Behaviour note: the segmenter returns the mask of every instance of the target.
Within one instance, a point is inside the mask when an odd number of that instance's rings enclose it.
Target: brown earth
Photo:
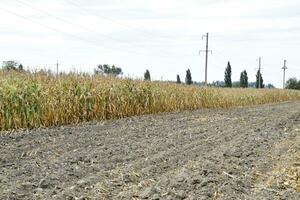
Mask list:
[[[0,133],[0,199],[124,199],[259,199],[300,199],[300,170],[300,102],[287,102],[287,103],[241,108],[214,110],[204,110],[145,116],[103,122],[96,124],[83,124],[79,126],[67,126],[59,128],[8,133],[4,132]]]

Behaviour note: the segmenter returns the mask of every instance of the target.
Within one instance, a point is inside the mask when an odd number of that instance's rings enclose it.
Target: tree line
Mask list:
[[[225,84],[224,87],[228,87],[229,88],[233,87],[232,79],[231,78],[232,74],[232,70],[230,62],[229,61],[225,70],[225,74],[224,79]],[[248,75],[246,70],[245,70],[241,72],[240,76],[239,87],[246,88],[250,87],[249,86],[248,79]],[[260,70],[258,70],[256,75],[256,79],[255,86],[257,88],[265,88],[265,87],[262,75]]]
[[[232,68],[230,62],[228,62],[224,74],[224,82],[220,81],[216,81],[207,86],[224,87],[230,88],[234,87],[249,88],[247,87],[265,88],[265,86],[261,71],[259,69],[256,75],[256,83],[248,83],[248,75],[246,70],[243,70],[240,74],[240,78],[239,82],[232,82]],[[114,65],[102,64],[104,65],[98,65],[94,70],[94,74],[104,74],[108,75],[117,76],[123,74],[122,68],[118,67]],[[9,71],[11,70],[18,71],[24,71],[24,68],[22,64],[16,61],[4,61],[1,69]],[[300,79],[294,78],[290,78],[286,83],[286,89],[295,89],[300,90]],[[195,84],[192,79],[192,75],[190,69],[186,69],[185,84],[190,85]],[[144,74],[144,81],[151,81],[150,71],[147,69]],[[182,82],[179,74],[177,74],[176,79],[176,84],[182,84]],[[273,88],[273,85],[270,84],[266,86],[269,88]]]

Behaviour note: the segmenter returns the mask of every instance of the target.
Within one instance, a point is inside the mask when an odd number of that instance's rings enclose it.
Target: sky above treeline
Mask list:
[[[176,80],[177,73],[184,79],[186,69],[191,69],[193,81],[204,82],[205,55],[198,50],[205,50],[205,41],[201,37],[209,31],[209,48],[213,52],[209,55],[208,82],[224,79],[224,71],[228,61],[232,64],[233,81],[238,81],[241,71],[247,70],[249,77],[249,81],[255,81],[255,76],[258,66],[258,58],[262,56],[262,73],[266,83],[271,83],[278,87],[282,87],[283,63],[287,59],[287,78],[294,77],[300,78],[300,58],[299,54],[300,38],[300,0],[200,0],[108,0],[0,0],[0,61],[17,60],[32,69],[47,69],[56,70],[55,64],[58,59],[60,71],[92,72],[98,64],[113,64],[123,69],[124,75],[134,78],[142,78],[145,71],[149,69],[153,80]]]

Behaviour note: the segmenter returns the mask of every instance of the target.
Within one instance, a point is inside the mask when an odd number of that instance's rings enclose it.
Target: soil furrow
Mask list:
[[[297,190],[297,181],[291,182],[290,186],[282,186],[269,184],[277,178],[267,178],[262,174],[271,174],[277,169],[292,166],[297,162],[297,145],[300,141],[298,136],[300,127],[300,102],[288,102],[278,104],[229,109],[189,111],[174,113],[144,116],[103,122],[96,124],[83,124],[79,126],[67,126],[58,128],[10,133],[1,133],[0,140],[0,199],[286,199],[300,199]],[[286,149],[283,144],[289,144]],[[289,155],[295,157],[289,159]]]

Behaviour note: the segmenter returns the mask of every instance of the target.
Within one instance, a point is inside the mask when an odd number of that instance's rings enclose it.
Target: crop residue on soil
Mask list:
[[[180,199],[299,199],[300,181],[299,175],[300,165],[299,149],[300,145],[300,102],[290,102],[277,104],[243,108],[212,110],[206,110],[145,116],[104,122],[97,124],[61,127],[61,128],[9,133],[0,133],[0,199]]]

